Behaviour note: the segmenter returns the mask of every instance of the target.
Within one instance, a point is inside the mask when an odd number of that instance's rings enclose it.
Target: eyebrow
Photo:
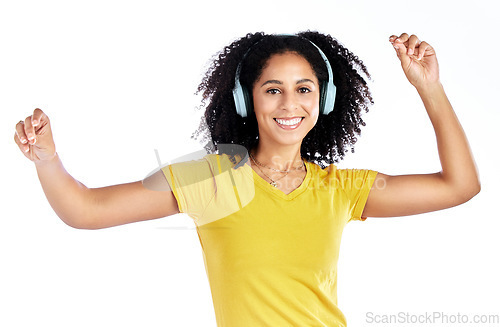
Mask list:
[[[260,86],[262,87],[268,84],[277,84],[282,85],[283,83],[281,81],[277,80],[269,80],[265,82]],[[298,84],[308,82],[314,83],[315,82],[309,79],[301,79],[296,82],[296,84]]]

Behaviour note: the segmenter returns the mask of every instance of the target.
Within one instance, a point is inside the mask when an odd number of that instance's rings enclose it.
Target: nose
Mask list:
[[[287,110],[291,110],[291,111],[295,110],[299,108],[299,102],[298,104],[297,94],[294,93],[296,92],[290,91],[282,94],[282,97],[281,108]]]

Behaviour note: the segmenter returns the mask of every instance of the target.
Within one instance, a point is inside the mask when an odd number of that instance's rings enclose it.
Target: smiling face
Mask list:
[[[252,91],[253,95],[254,110],[257,118],[259,133],[259,142],[270,142],[276,145],[286,145],[301,144],[303,139],[316,123],[319,115],[319,102],[320,88],[317,77],[308,61],[303,57],[293,52],[272,55],[267,62],[260,77],[255,83]]]

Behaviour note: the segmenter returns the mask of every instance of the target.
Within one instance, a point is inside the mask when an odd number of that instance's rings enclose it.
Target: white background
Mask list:
[[[366,312],[378,314],[441,312],[449,314],[500,314],[499,226],[497,153],[498,149],[498,30],[494,1],[248,1],[244,4],[232,1],[97,1],[3,1],[0,6],[0,128],[2,197],[0,227],[0,326],[215,326],[215,318],[199,240],[190,217],[181,215],[94,231],[72,229],[63,223],[51,209],[39,184],[34,165],[22,155],[13,141],[14,125],[38,107],[49,115],[58,152],[68,172],[90,188],[141,180],[157,166],[155,148],[164,162],[202,148],[191,136],[202,114],[195,109],[201,97],[193,95],[213,54],[248,32],[291,33],[309,29],[331,34],[363,60],[373,77],[371,84],[375,104],[365,116],[366,123],[354,154],[349,154],[340,167],[367,168],[390,174],[439,172],[440,167],[433,130],[417,93],[406,79],[388,38],[391,34],[412,33],[434,46],[439,60],[442,83],[467,134],[481,174],[482,192],[469,202],[455,208],[410,217],[374,218],[349,224],[344,231],[339,264],[338,289],[339,305],[351,326],[366,325]]]

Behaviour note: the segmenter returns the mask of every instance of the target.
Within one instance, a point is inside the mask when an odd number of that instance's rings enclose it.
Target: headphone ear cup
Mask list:
[[[324,82],[324,91],[323,96],[324,100],[324,104],[322,108],[322,112],[324,115],[328,115],[329,113],[333,111],[336,97],[336,88],[333,82]]]
[[[245,86],[241,85],[243,97],[244,99],[244,109],[246,113],[246,117],[250,116],[250,115],[253,111],[253,99],[251,94]]]
[[[252,99],[249,93],[246,88],[240,84],[239,79],[236,79],[235,86],[233,90],[233,96],[235,105],[236,113],[242,117],[247,117],[251,112],[253,107],[252,103]]]
[[[327,82],[322,82],[321,84],[320,91],[319,110],[319,114],[324,114],[325,110],[326,101],[327,97]]]

